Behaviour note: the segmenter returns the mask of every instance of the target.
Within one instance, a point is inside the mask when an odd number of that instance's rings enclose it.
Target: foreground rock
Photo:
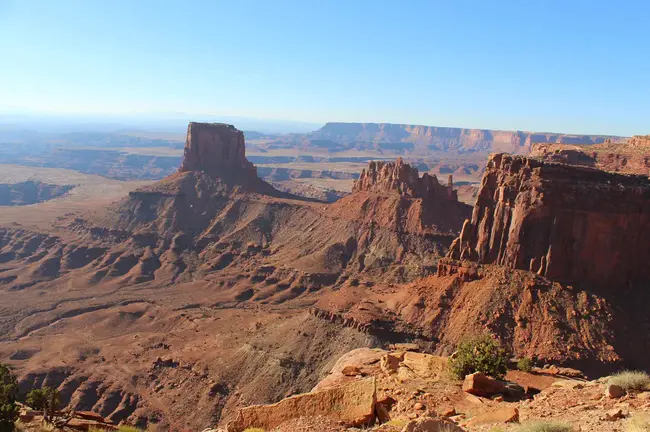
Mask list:
[[[479,414],[473,417],[467,424],[468,427],[477,426],[488,424],[494,424],[517,423],[519,422],[519,410],[515,407],[499,407],[499,408],[491,410],[487,412]]]
[[[504,382],[490,378],[479,372],[467,375],[463,383],[463,391],[478,396],[488,397],[495,394],[501,394],[506,393],[508,389]]]
[[[236,419],[227,425],[227,432],[241,432],[248,428],[260,428],[266,430],[270,430],[289,420],[300,417],[310,417],[325,416],[333,418],[347,425],[362,425],[371,423],[374,417],[376,398],[376,382],[373,378],[353,382],[343,386],[321,391],[293,396],[271,405],[253,406],[241,409]]]
[[[451,421],[445,419],[433,418],[423,418],[411,421],[402,429],[402,432],[461,432],[464,430]]]

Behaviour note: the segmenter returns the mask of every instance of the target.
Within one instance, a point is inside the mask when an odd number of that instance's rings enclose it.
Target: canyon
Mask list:
[[[351,185],[349,194],[331,203],[281,190],[264,181],[246,153],[244,133],[229,125],[189,123],[180,168],[159,181],[132,188],[117,202],[56,215],[56,223],[25,226],[10,222],[0,223],[0,290],[4,297],[0,317],[0,360],[11,364],[19,374],[21,389],[43,384],[59,388],[65,405],[156,430],[195,430],[236,421],[240,407],[277,401],[313,389],[344,354],[356,348],[385,349],[395,343],[411,342],[430,354],[450,355],[465,335],[489,331],[514,358],[531,357],[535,362],[576,367],[595,376],[622,366],[646,368],[650,329],[644,262],[650,257],[646,227],[649,221],[650,183],[647,176],[616,173],[537,157],[497,154],[490,157],[477,189],[474,207],[459,201],[455,170],[420,174],[417,166],[402,159],[369,162]],[[398,126],[329,124],[307,140],[326,139],[353,148],[380,148],[382,140],[479,154],[505,146],[513,152],[526,152],[537,136]],[[542,140],[614,146],[617,138],[547,135]],[[253,144],[268,151],[285,144],[272,140]]]

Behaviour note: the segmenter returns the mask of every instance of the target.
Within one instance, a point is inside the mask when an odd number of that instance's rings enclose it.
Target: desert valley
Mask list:
[[[14,368],[20,395],[43,385],[58,390],[61,409],[82,414],[67,421],[66,428],[114,430],[122,423],[149,430],[288,431],[514,431],[536,421],[557,421],[574,430],[628,431],[650,415],[650,387],[615,385],[608,376],[620,370],[650,371],[650,310],[647,263],[650,259],[650,138],[529,133],[384,124],[330,123],[309,134],[246,133],[229,124],[191,122],[185,136],[135,137],[133,132],[93,136],[8,134],[2,149],[0,175],[0,361]],[[489,336],[507,360],[501,377],[469,373],[454,377],[452,366],[468,336]],[[26,428],[39,415],[25,407],[21,418]],[[31,138],[43,147],[23,146]]]

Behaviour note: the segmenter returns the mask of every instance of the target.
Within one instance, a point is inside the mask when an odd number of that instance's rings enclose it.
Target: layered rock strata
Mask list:
[[[650,136],[634,136],[624,143],[615,143],[611,141],[591,146],[558,144],[536,144],[532,148],[529,156],[547,161],[568,164],[594,167],[608,171],[633,174],[650,175]]]
[[[179,171],[205,171],[212,172],[216,170],[243,170],[248,171],[253,175],[257,175],[255,166],[246,159],[244,134],[233,126],[221,123],[202,123],[190,122],[188,126],[184,155]]]
[[[504,154],[494,154],[489,159],[471,220],[465,221],[460,237],[451,245],[449,257],[487,264],[499,264],[510,268],[529,270],[552,279],[569,282],[580,282],[609,286],[623,286],[632,281],[649,279],[646,264],[650,258],[650,180],[645,176],[616,174],[588,168],[551,163],[529,158]]]
[[[414,198],[445,198],[457,201],[457,195],[453,188],[453,179],[450,175],[446,186],[439,183],[437,177],[424,173],[420,178],[417,168],[405,163],[401,157],[394,162],[386,162],[376,161],[370,162],[368,168],[363,170],[359,178],[353,186],[353,192],[365,191],[370,192],[386,193],[397,192],[401,195]]]

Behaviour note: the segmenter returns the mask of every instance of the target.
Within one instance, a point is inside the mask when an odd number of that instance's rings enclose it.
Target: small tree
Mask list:
[[[60,403],[60,396],[58,390],[47,386],[45,386],[40,389],[33,389],[27,394],[26,401],[27,405],[36,410],[43,411],[45,421],[52,421],[55,413],[59,407]]]
[[[502,379],[507,371],[507,364],[508,358],[505,352],[500,346],[498,342],[489,335],[483,335],[467,338],[461,341],[458,347],[456,354],[450,358],[450,369],[453,375],[458,379],[462,379],[467,375],[477,372],[480,372],[498,379]]]
[[[19,409],[16,402],[18,387],[15,375],[13,374],[8,366],[0,363],[0,432],[12,432],[15,428],[15,423],[19,415]]]

